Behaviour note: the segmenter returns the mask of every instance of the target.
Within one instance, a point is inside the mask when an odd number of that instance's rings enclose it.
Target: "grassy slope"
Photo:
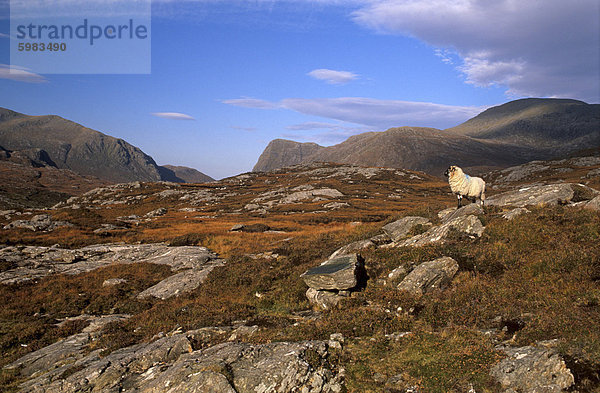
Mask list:
[[[212,271],[206,283],[191,294],[164,301],[138,301],[131,295],[168,275],[164,268],[150,265],[115,266],[74,277],[50,276],[34,284],[0,288],[0,299],[6,306],[0,312],[2,366],[24,354],[82,329],[76,322],[61,328],[54,326],[57,318],[84,313],[130,312],[136,314],[128,321],[109,325],[101,339],[92,346],[109,350],[151,339],[157,332],[228,324],[241,318],[263,327],[251,342],[315,339],[327,339],[331,333],[342,332],[347,340],[343,351],[330,360],[343,364],[347,371],[347,385],[350,392],[381,392],[388,377],[399,376],[398,386],[420,386],[423,392],[462,392],[472,384],[477,392],[499,392],[499,387],[488,377],[489,368],[502,357],[479,331],[497,327],[496,339],[509,341],[515,345],[527,345],[539,340],[559,339],[559,348],[576,374],[579,391],[599,389],[592,371],[600,368],[600,247],[600,213],[563,207],[539,208],[510,222],[501,218],[499,209],[488,209],[481,219],[488,228],[481,239],[474,240],[453,236],[447,245],[368,251],[364,253],[370,278],[366,290],[344,302],[341,308],[325,312],[316,320],[298,319],[298,312],[309,308],[300,274],[320,262],[341,245],[377,234],[381,226],[400,216],[417,214],[436,219],[436,211],[455,202],[434,179],[411,185],[413,197],[393,202],[384,196],[399,185],[386,178],[374,179],[356,187],[326,179],[347,195],[363,190],[374,197],[370,200],[348,197],[351,208],[320,214],[309,213],[320,207],[306,204],[294,207],[307,212],[295,214],[273,213],[264,218],[218,214],[226,205],[206,207],[218,216],[214,219],[185,219],[183,213],[172,212],[156,221],[112,237],[108,240],[167,240],[187,234],[182,240],[207,246],[230,258],[225,267]],[[447,254],[459,261],[460,271],[449,289],[417,299],[381,282],[394,267],[430,260]],[[23,232],[7,233],[2,241],[16,241],[16,235],[31,243],[53,243],[59,236],[64,243],[74,245],[98,242],[89,232],[99,223],[118,215],[148,212],[160,204],[151,200],[140,205],[92,211],[66,210],[54,215],[78,223],[79,227],[34,236]],[[263,223],[275,228],[288,228],[286,234],[227,232],[233,223]],[[102,288],[104,278],[127,277],[131,282],[123,289]],[[280,255],[277,260],[251,259],[242,254],[272,251]],[[13,386],[19,381],[13,372],[2,371],[0,385]],[[295,185],[307,180],[279,174],[279,181]],[[408,331],[413,333],[396,341],[386,338],[386,334]],[[254,193],[276,187],[256,180]],[[138,192],[160,191],[157,185],[149,185]],[[502,332],[502,326],[518,326]],[[438,184],[441,191],[431,193]],[[429,195],[421,195],[426,187]]]

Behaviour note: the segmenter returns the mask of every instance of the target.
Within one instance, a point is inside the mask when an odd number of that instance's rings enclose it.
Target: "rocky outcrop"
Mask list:
[[[472,237],[480,237],[485,229],[480,220],[475,215],[464,215],[453,219],[442,224],[431,228],[425,232],[402,241],[393,243],[388,246],[397,247],[408,247],[412,246],[419,247],[433,243],[444,243],[449,234],[454,230]]]
[[[447,223],[452,221],[458,218],[463,217],[470,215],[477,215],[484,214],[483,208],[477,203],[472,203],[457,209],[453,209],[449,211],[441,217],[442,223]]]
[[[168,265],[175,272],[186,271],[192,273],[197,278],[209,273],[205,272],[224,263],[207,248],[189,246],[169,247],[164,243],[131,245],[109,244],[88,246],[78,249],[65,249],[57,247],[39,247],[35,246],[17,247],[12,246],[0,249],[0,259],[11,263],[17,267],[0,272],[0,284],[10,284],[19,283],[40,278],[50,274],[66,274],[75,275],[113,264],[124,264],[145,262]],[[180,291],[191,286],[186,277],[182,277]],[[175,280],[171,278],[169,287],[170,291],[174,291]],[[157,293],[165,293],[166,284]]]
[[[99,357],[99,351],[95,351],[68,366],[64,366],[25,382],[21,387],[21,392],[57,393],[62,392],[119,391],[156,392],[232,392],[236,393],[277,392],[338,393],[342,391],[344,371],[329,362],[330,348],[327,341],[308,341],[293,343],[282,342],[262,345],[229,342],[202,349],[195,350],[193,344],[203,340],[211,332],[201,329],[159,338],[151,343],[140,344],[117,350],[104,357]],[[338,339],[336,346],[341,345]]]
[[[71,227],[74,225],[65,221],[56,221],[52,220],[50,216],[46,214],[35,215],[31,220],[17,220],[10,223],[4,226],[3,229],[7,230],[17,228],[21,228],[28,229],[34,231],[51,231],[58,228],[63,227]]]
[[[563,360],[554,349],[540,346],[528,346],[516,348],[505,347],[500,349],[508,356],[492,368],[491,375],[509,392],[548,393],[563,392],[574,384],[574,377]]]
[[[443,257],[432,261],[425,262],[420,264],[411,271],[397,287],[399,290],[403,290],[409,292],[414,295],[420,296],[436,289],[444,289],[452,280],[459,268],[458,263],[453,259],[449,257]]]
[[[410,233],[412,229],[418,225],[424,226],[429,224],[430,226],[430,221],[426,218],[415,216],[408,216],[393,222],[382,227],[382,230],[390,237],[392,241],[398,241],[402,239]]]
[[[7,369],[18,369],[21,376],[28,377],[38,375],[44,375],[43,379],[46,381],[59,376],[76,362],[84,358],[86,349],[90,343],[101,335],[101,330],[106,324],[118,321],[122,321],[128,319],[131,315],[121,314],[116,314],[97,317],[86,315],[70,319],[76,319],[88,321],[89,324],[82,332],[60,340],[48,346],[36,351],[30,353],[4,367]]]
[[[548,205],[567,204],[584,200],[590,200],[600,193],[599,192],[583,185],[566,183],[559,183],[546,185],[524,187],[514,191],[510,191],[495,195],[486,200],[486,205],[495,206],[507,206],[520,207],[540,205]]]

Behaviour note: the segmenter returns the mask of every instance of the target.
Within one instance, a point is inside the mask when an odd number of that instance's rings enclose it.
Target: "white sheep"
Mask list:
[[[453,193],[457,195],[459,209],[462,205],[462,200],[463,196],[475,202],[477,198],[481,201],[481,205],[484,206],[485,196],[485,184],[484,180],[478,177],[472,177],[464,173],[460,167],[456,166],[450,166],[443,175],[448,177],[449,184]]]

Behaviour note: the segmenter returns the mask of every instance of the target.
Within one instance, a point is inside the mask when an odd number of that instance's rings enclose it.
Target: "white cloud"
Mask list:
[[[154,116],[167,119],[176,120],[196,120],[191,116],[186,114],[174,112],[153,112],[155,113],[150,113]]]
[[[358,78],[357,74],[347,71],[341,71],[326,69],[316,69],[309,72],[308,75],[318,80],[322,80],[330,84],[345,84],[349,82]]]
[[[353,13],[354,20],[361,25],[383,32],[413,36],[435,47],[456,52],[462,59],[462,63],[458,68],[465,74],[467,82],[478,86],[501,85],[506,86],[508,95],[521,96],[559,96],[575,98],[596,102],[600,99],[600,79],[598,73],[600,66],[600,3],[596,0],[565,1],[561,0],[530,1],[500,0],[491,2],[486,0],[374,0]]]
[[[455,106],[431,103],[394,100],[380,100],[371,98],[353,97],[341,97],[339,98],[319,98],[315,99],[293,98],[284,99],[278,102],[272,102],[255,99],[225,100],[221,102],[226,104],[263,109],[272,109],[281,108],[295,111],[306,115],[317,116],[366,126],[379,129],[384,129],[396,126],[417,126],[446,128],[457,125],[478,114],[486,108],[467,106]],[[322,126],[328,123],[320,123],[305,123],[304,128]],[[295,125],[296,130],[301,129]]]
[[[21,67],[4,64],[0,64],[0,79],[7,79],[20,82],[33,83],[43,83],[48,82],[46,78],[41,75],[32,72],[25,68]]]
[[[249,108],[268,109],[273,109],[277,108],[277,105],[268,101],[264,100],[245,97],[246,98],[235,99],[231,99],[223,100],[220,102],[227,104],[236,106]]]

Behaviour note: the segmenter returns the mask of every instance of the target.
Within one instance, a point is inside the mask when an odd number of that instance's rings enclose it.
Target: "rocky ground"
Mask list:
[[[141,391],[146,392],[551,392],[568,391],[591,392],[600,390],[600,336],[596,328],[600,317],[600,248],[600,199],[593,174],[600,166],[596,156],[567,161],[562,172],[551,163],[533,163],[489,175],[490,194],[485,209],[474,203],[457,209],[446,184],[424,174],[399,170],[316,164],[277,171],[271,174],[251,173],[205,185],[181,185],[169,183],[128,183],[95,189],[44,211],[11,210],[1,212],[0,299],[6,306],[1,315],[3,369],[0,382],[6,391],[39,392]],[[577,173],[580,182],[554,179],[556,173]],[[551,177],[536,177],[550,170]]]

